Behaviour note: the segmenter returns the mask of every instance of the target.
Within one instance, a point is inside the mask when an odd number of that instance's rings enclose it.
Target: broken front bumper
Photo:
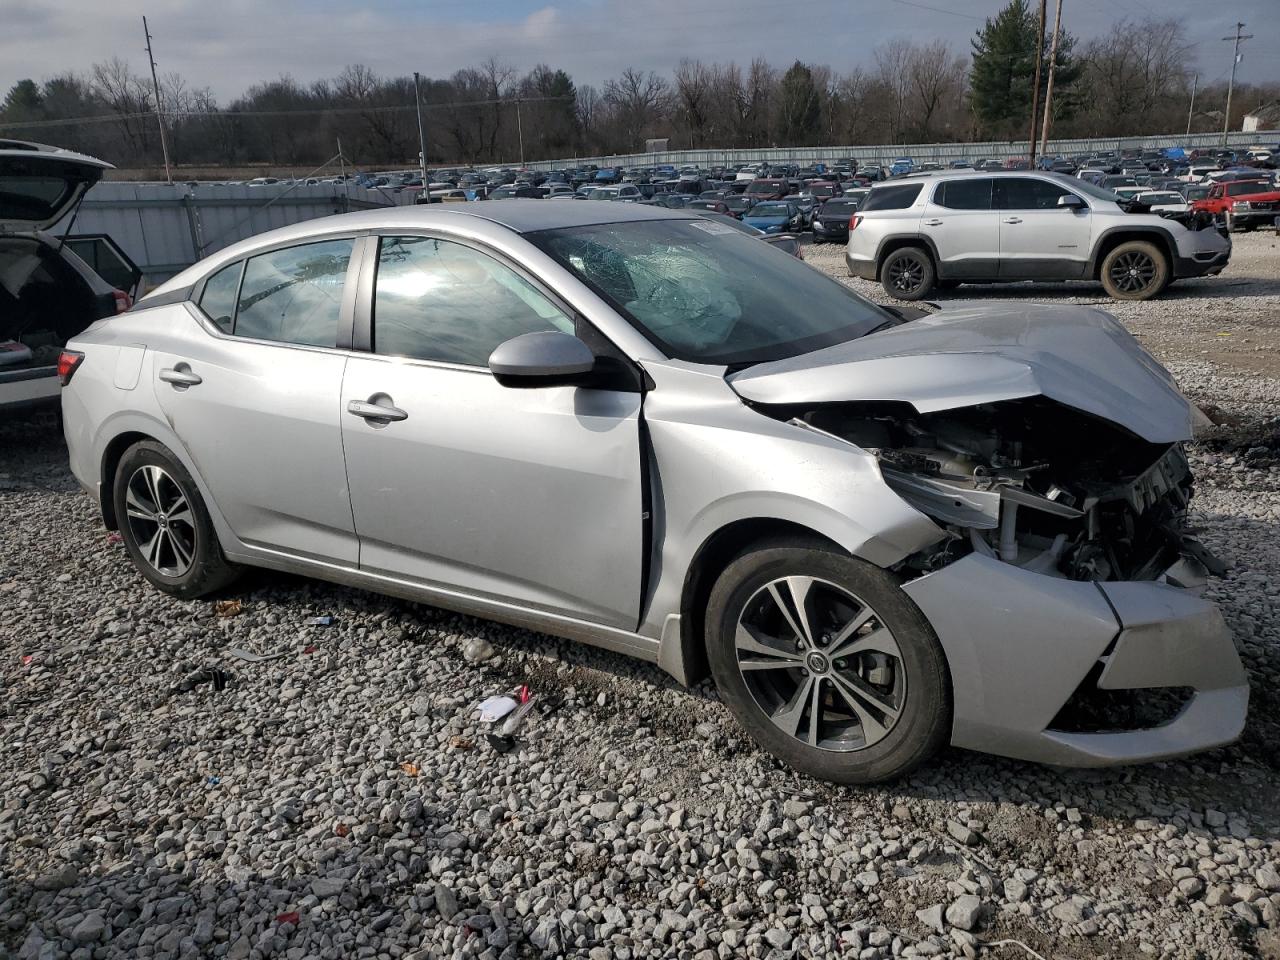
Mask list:
[[[954,692],[953,745],[1038,762],[1076,766],[1097,766],[1154,760],[1193,753],[1233,742],[1241,735],[1247,711],[1248,683],[1231,637],[1216,607],[1185,590],[1155,582],[1083,582],[1039,574],[974,553],[903,586],[930,622],[948,656]],[[1173,719],[1158,725],[1090,732],[1054,728],[1058,717],[1084,684],[1103,691],[1190,688],[1191,695]]]

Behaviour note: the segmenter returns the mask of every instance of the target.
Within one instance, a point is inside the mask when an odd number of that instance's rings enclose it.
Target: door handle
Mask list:
[[[392,405],[388,396],[386,405],[375,402],[353,400],[348,403],[347,408],[348,412],[367,421],[385,423],[405,420],[408,416],[407,412]]]
[[[935,219],[929,219],[924,221],[925,225],[933,226],[937,226],[942,225],[944,221],[941,219],[933,218]]]
[[[1009,224],[1018,224],[1023,222],[1021,218],[1017,217],[1008,217],[1003,220],[1004,223]]]
[[[202,378],[190,370],[186,364],[180,364],[173,368],[162,368],[158,375],[160,380],[172,384],[175,388],[182,389],[202,383]]]

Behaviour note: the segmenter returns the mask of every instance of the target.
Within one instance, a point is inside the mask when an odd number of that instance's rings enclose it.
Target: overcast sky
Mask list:
[[[304,83],[337,74],[345,64],[365,63],[382,75],[421,73],[438,78],[494,55],[523,72],[540,61],[569,70],[577,83],[599,83],[629,65],[667,73],[683,56],[744,63],[759,55],[780,66],[799,58],[844,70],[869,61],[876,44],[899,36],[925,42],[940,37],[965,54],[974,30],[1006,0],[814,0],[793,4],[771,0],[568,0],[546,3],[517,0],[187,0],[0,0],[0,95],[21,77],[41,79],[117,55],[145,72],[141,15],[148,14],[159,70],[180,72],[192,87],[209,86],[225,104],[253,83],[287,74]],[[1218,39],[1232,33],[1238,18],[1256,38],[1245,43],[1238,78],[1244,81],[1280,80],[1280,0],[1064,0],[1064,27],[1083,39],[1105,32],[1120,18],[1175,17],[1186,25],[1202,84],[1225,78],[1231,63],[1230,45]]]

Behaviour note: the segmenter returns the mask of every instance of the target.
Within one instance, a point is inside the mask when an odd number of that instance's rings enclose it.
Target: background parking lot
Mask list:
[[[1064,771],[954,751],[907,781],[881,788],[839,788],[796,777],[745,741],[709,685],[684,691],[656,668],[581,645],[299,578],[256,572],[215,603],[178,601],[147,587],[72,480],[55,423],[39,418],[0,425],[0,956],[359,956],[816,957],[989,952],[992,956],[1280,956],[1280,495],[1280,241],[1268,233],[1240,236],[1222,277],[1180,282],[1150,303],[1112,303],[1096,284],[958,288],[938,297],[1094,303],[1118,316],[1217,424],[1190,448],[1205,543],[1232,566],[1212,587],[1251,674],[1251,717],[1239,745],[1188,760],[1108,771]],[[540,699],[509,752],[497,752],[471,717],[477,700],[522,685]],[[808,263],[844,278],[842,247],[805,247]],[[861,293],[882,301],[879,285],[843,278]],[[227,653],[230,647],[281,658],[250,662]]]

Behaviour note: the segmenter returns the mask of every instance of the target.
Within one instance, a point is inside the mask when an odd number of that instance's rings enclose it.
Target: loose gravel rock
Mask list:
[[[414,958],[442,957],[739,958],[1025,955],[1019,949],[984,945],[1014,938],[1045,956],[1275,957],[1280,946],[1280,621],[1280,382],[1280,258],[1272,237],[1239,237],[1235,259],[1223,278],[1180,284],[1155,303],[1110,305],[1218,422],[1191,447],[1206,542],[1232,566],[1212,587],[1248,666],[1253,688],[1250,723],[1240,744],[1192,759],[1117,770],[1059,770],[950,750],[904,782],[875,789],[840,789],[796,776],[747,743],[708,684],[684,691],[653,667],[576,644],[299,578],[255,572],[220,598],[241,601],[239,615],[218,617],[211,601],[181,602],[155,592],[136,574],[68,473],[61,439],[52,419],[6,420],[0,438],[0,957]],[[542,700],[505,754],[491,748],[473,705],[525,682]],[[1069,286],[958,290],[954,295],[1099,302],[1098,289]],[[840,272],[839,248],[807,248],[809,262]],[[229,647],[286,656],[253,664],[229,655]],[[222,671],[229,683],[181,683],[207,667]]]

